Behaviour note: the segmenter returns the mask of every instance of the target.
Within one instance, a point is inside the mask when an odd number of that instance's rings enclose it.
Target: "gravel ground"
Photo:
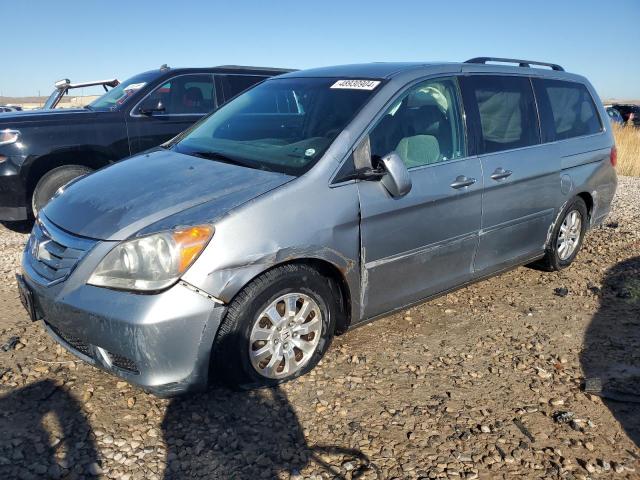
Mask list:
[[[323,362],[307,376],[277,389],[240,393],[214,387],[207,393],[169,400],[158,399],[74,359],[47,337],[39,324],[29,324],[17,298],[12,279],[26,236],[0,229],[0,478],[80,478],[94,476],[123,479],[198,478],[385,478],[640,478],[640,178],[621,178],[613,212],[604,226],[591,232],[574,266],[557,274],[521,268],[378,321],[337,338]],[[585,378],[589,388],[600,387],[591,378],[600,379],[601,395],[585,392]]]

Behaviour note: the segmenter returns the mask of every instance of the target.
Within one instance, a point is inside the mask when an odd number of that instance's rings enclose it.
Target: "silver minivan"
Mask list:
[[[337,333],[520,265],[531,264],[549,270],[563,269],[575,259],[587,230],[604,221],[616,189],[614,142],[605,110],[589,81],[554,64],[482,57],[462,63],[379,63],[322,68],[290,73],[267,80],[239,96],[168,143],[65,186],[41,212],[26,247],[18,280],[22,300],[33,320],[41,320],[51,337],[80,358],[157,394],[166,396],[206,386],[213,377],[243,388],[273,385],[302,375],[316,365]]]

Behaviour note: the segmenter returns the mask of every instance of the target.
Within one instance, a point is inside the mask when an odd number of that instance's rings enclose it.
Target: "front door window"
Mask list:
[[[156,114],[165,115],[201,115],[211,112],[215,107],[213,78],[208,74],[194,74],[174,77],[154,90],[141,104],[142,110],[152,111]]]
[[[373,157],[382,157],[394,150],[400,156],[408,168],[418,167],[463,157],[466,155],[461,113],[455,80],[451,78],[443,78],[424,82],[413,88],[391,106],[370,134],[371,151]]]

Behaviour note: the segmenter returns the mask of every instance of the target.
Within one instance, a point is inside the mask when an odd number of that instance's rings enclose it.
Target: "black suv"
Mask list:
[[[139,74],[121,83],[101,97],[82,109],[41,110],[6,113],[0,116],[0,221],[17,221],[29,219],[50,200],[57,190],[75,178],[134,154],[161,145],[234,96],[266,78],[290,71],[284,69],[232,66],[171,69],[165,66],[159,69]]]

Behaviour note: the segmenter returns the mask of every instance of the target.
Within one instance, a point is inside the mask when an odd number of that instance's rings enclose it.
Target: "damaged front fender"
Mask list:
[[[350,318],[360,319],[360,295],[359,201],[355,184],[349,184],[335,188],[328,188],[325,182],[305,178],[306,182],[291,182],[265,196],[255,199],[216,222],[216,232],[211,242],[189,271],[184,275],[183,280],[226,303],[231,302],[241,289],[261,274],[277,266],[293,262],[308,262],[324,265],[341,280],[351,305]],[[291,202],[291,198],[318,198],[325,197],[324,202]]]
[[[338,270],[348,286],[353,281],[357,281],[357,272],[355,272],[356,261],[348,258],[337,251],[323,246],[310,246],[306,248],[283,248],[267,254],[250,257],[241,262],[233,263],[211,272],[208,276],[203,289],[208,292],[217,292],[217,298],[226,303],[230,302],[240,290],[252,280],[268,270],[280,265],[298,261],[303,262],[307,261],[324,262]]]

